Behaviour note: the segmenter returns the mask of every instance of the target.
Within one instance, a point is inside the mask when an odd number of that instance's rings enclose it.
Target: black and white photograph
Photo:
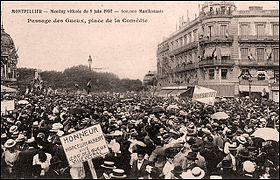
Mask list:
[[[279,1],[32,1],[1,1],[1,179],[279,179]]]

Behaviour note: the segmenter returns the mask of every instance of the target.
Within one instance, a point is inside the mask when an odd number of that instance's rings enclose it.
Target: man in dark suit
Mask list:
[[[147,165],[149,165],[151,164],[148,160],[144,159],[144,157],[146,153],[144,149],[140,148],[138,148],[137,153],[138,159],[133,162],[131,170],[131,178],[138,179],[138,178],[142,178],[147,179],[149,174],[146,170]]]
[[[38,150],[37,147],[38,149],[36,142],[32,139],[26,142],[28,145],[28,149],[27,149],[19,154],[19,158],[17,162],[16,163],[15,167],[18,175],[20,177],[28,178],[32,178],[33,172],[32,161],[33,163],[33,156],[37,154]]]

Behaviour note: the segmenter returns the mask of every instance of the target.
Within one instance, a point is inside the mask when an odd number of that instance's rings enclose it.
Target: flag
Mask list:
[[[272,50],[271,52],[267,57],[267,61],[270,61],[272,58]]]
[[[216,46],[212,53],[212,59],[214,59],[216,50]]]
[[[90,89],[91,85],[91,80],[89,80],[87,84],[87,88],[88,86]]]

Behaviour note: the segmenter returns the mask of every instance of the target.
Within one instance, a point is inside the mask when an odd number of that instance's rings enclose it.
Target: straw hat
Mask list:
[[[19,134],[16,140],[16,142],[21,142],[27,140],[27,137],[22,134]]]
[[[61,123],[54,123],[52,126],[52,130],[51,128],[50,132],[57,132],[64,127],[63,126]]]
[[[101,167],[109,169],[114,169],[117,167],[113,165],[115,164],[115,163],[111,161],[104,161],[104,162],[101,166]]]
[[[57,135],[60,137],[64,135],[64,132],[60,130],[58,130]]]
[[[4,138],[2,139],[7,138],[7,134],[6,133],[2,133],[4,134],[1,134],[1,139]]]
[[[12,139],[10,139],[6,141],[4,145],[5,148],[10,148],[15,146],[16,145],[16,141]]]
[[[202,179],[205,175],[205,171],[199,167],[195,167],[191,170],[186,171],[188,172],[183,172],[181,176],[183,179]]]
[[[211,174],[210,179],[222,179],[222,176],[218,175],[212,175]]]
[[[235,139],[237,139],[239,143],[244,144],[247,142],[245,137],[243,136],[239,136]]]
[[[15,134],[18,133],[18,127],[14,125],[10,127],[9,131],[11,134]]]
[[[110,173],[110,177],[117,178],[117,179],[126,178],[127,176],[123,173],[126,172],[122,169],[113,169],[113,173]]]

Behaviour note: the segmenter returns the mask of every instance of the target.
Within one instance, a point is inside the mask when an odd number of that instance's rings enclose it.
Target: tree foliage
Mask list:
[[[92,87],[92,91],[100,92],[103,91],[112,91],[116,92],[133,91],[141,91],[143,88],[142,82],[138,79],[137,80],[125,79],[121,79],[116,75],[112,73],[107,73],[97,72],[89,70],[87,66],[81,65],[65,69],[63,72],[51,71],[43,71],[39,73],[43,81],[45,87],[51,87],[54,89],[63,88],[72,89],[76,89],[75,84],[77,84],[79,90],[86,89],[87,82],[91,80]],[[25,87],[29,86],[34,78],[35,69],[27,68],[18,68],[19,77],[18,78],[18,83],[19,87]]]

